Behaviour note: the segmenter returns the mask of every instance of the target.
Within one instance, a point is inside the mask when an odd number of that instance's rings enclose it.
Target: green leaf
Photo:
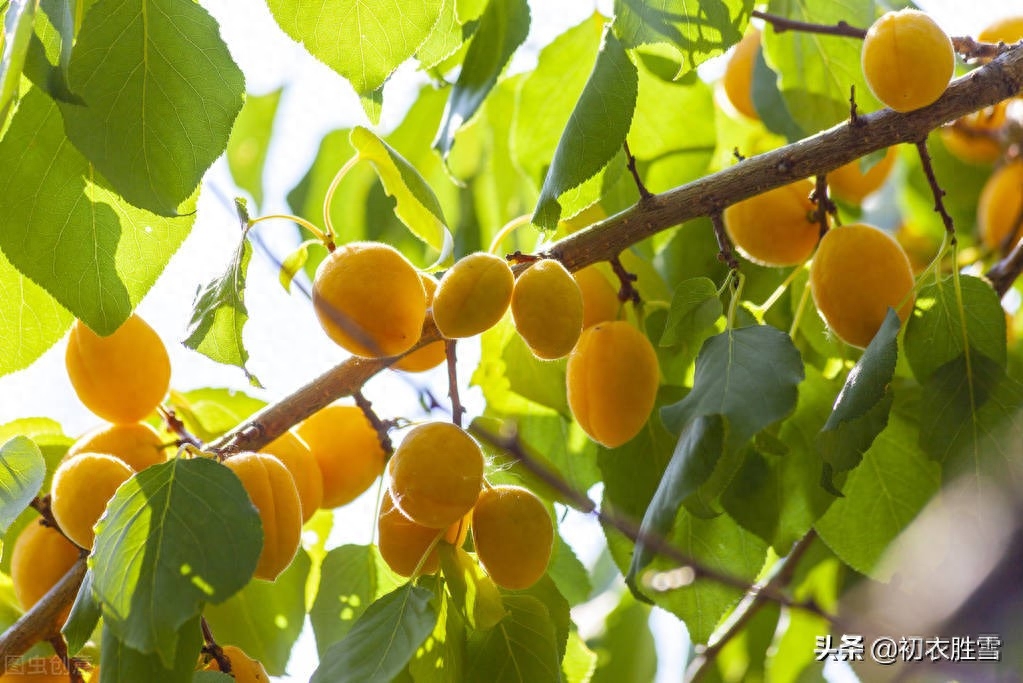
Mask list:
[[[46,473],[46,463],[38,446],[26,436],[16,436],[0,445],[0,535],[5,534],[17,517],[25,510],[42,487]]]
[[[888,424],[864,455],[862,463],[850,473],[843,488],[843,494],[816,523],[815,528],[822,539],[841,559],[859,572],[885,581],[889,577],[876,575],[877,562],[889,545],[914,518],[939,488],[941,480],[940,468],[928,459],[915,442],[924,429],[905,416],[901,402],[897,401]]]
[[[476,559],[460,548],[447,544],[440,544],[438,550],[441,560],[447,590],[455,606],[466,622],[475,631],[489,630],[507,616],[502,596],[493,580],[483,571]]]
[[[232,683],[236,680],[233,676],[217,671],[195,671],[190,683]]]
[[[429,70],[437,66],[461,47],[465,38],[462,26],[458,19],[456,5],[458,0],[442,0],[442,4],[438,14],[438,19],[426,41],[419,47],[416,56],[424,70]]]
[[[248,193],[253,198],[255,206],[263,207],[263,174],[267,153],[270,143],[274,120],[280,100],[282,89],[278,89],[270,93],[259,96],[247,95],[227,142],[226,152],[229,169],[237,185]]]
[[[557,588],[571,606],[582,604],[588,600],[593,589],[588,571],[579,559],[572,548],[564,539],[560,533],[556,533],[555,541],[547,572]]]
[[[535,403],[553,410],[564,416],[570,416],[565,386],[567,360],[545,361],[536,358],[518,333],[509,335],[501,357],[504,362],[506,375],[511,391]]]
[[[33,0],[12,0],[5,13],[2,40],[0,40],[0,130],[2,130],[11,106],[17,96],[29,43],[33,33],[33,24],[37,3]]]
[[[749,19],[753,4],[752,0],[716,0],[709,2],[690,3],[685,0],[615,0],[613,28],[625,47],[632,48],[648,45],[666,45],[681,64],[674,78],[681,78],[707,59],[724,53],[729,46],[738,42]]]
[[[822,482],[825,488],[837,494],[833,479],[834,475],[855,468],[877,435],[885,428],[894,397],[889,388],[895,373],[897,358],[897,337],[902,323],[893,308],[889,308],[881,327],[847,377],[845,383],[836,400],[832,412],[819,435],[818,443],[824,463]]]
[[[225,273],[200,288],[193,303],[193,311],[184,345],[218,362],[240,367],[252,385],[260,387],[259,380],[246,368],[249,356],[244,343],[242,332],[249,315],[244,300],[247,270],[252,253],[251,245],[244,233]]]
[[[1002,367],[1006,365],[1006,343],[1005,316],[996,293],[988,282],[980,278],[964,275],[946,277],[938,283],[926,286],[917,294],[916,305],[906,328],[905,343],[906,356],[917,380],[922,384],[926,383],[940,367],[969,351],[982,354]]]
[[[517,48],[525,41],[530,25],[530,15],[528,3],[524,0],[491,0],[480,19],[456,82],[451,92],[443,120],[433,145],[443,156],[447,156],[454,142],[456,132],[473,117],[496,82],[500,74]]]
[[[116,634],[109,624],[105,624],[102,630],[100,669],[100,683],[119,683],[125,681],[160,681],[160,683],[187,683],[193,680],[193,675],[200,652],[202,641],[199,618],[195,617],[186,622],[171,635],[177,644],[176,653],[173,659],[168,662],[155,654],[142,652],[130,646]]]
[[[557,644],[555,626],[547,609],[540,600],[530,595],[506,595],[504,601],[510,613],[494,629],[471,632],[468,644],[466,671],[466,680],[470,683],[552,683],[560,681],[560,660]]]
[[[717,674],[727,681],[733,676],[737,680],[764,680],[766,654],[778,629],[781,607],[778,603],[768,602],[749,619],[744,626],[717,654],[716,658],[711,664],[709,674]],[[736,677],[741,671],[741,678]]]
[[[5,217],[5,228],[0,234],[0,247],[12,265],[48,291],[57,301],[99,334],[108,334],[117,329],[152,286],[170,258],[192,228],[194,214],[170,220],[133,207],[116,194],[67,140],[56,105],[38,90],[33,89],[23,98],[0,147],[0,214]],[[191,212],[195,205],[190,199],[184,209]],[[130,146],[119,140],[118,148],[127,150]]]
[[[569,634],[566,652],[562,660],[562,670],[564,683],[590,683],[597,664],[597,655],[591,650],[576,630],[572,630]]]
[[[10,330],[19,329],[19,334],[0,335],[0,376],[26,368],[66,334],[75,318],[41,287],[15,268],[0,251],[0,327]]]
[[[66,639],[69,654],[73,655],[81,651],[92,636],[102,613],[102,606],[96,598],[93,587],[95,578],[92,570],[88,569],[81,584],[67,620],[62,629],[62,633]]]
[[[778,81],[777,74],[769,68],[765,60],[763,49],[757,51],[752,82],[752,97],[754,106],[764,125],[771,132],[784,136],[788,142],[793,142],[803,139],[806,135],[794,119],[778,87]]]
[[[445,683],[464,680],[464,666],[466,631],[464,623],[446,595],[442,595],[436,625],[433,631],[418,649],[414,657],[409,664],[408,670],[415,683]]]
[[[106,513],[96,525],[96,541],[88,564],[95,572],[95,592],[103,605],[104,623],[128,646],[146,653],[156,652],[166,667],[174,662],[179,628],[199,613],[204,602],[220,603],[244,587],[251,576],[262,548],[262,532],[259,517],[240,481],[228,468],[212,460],[198,458],[187,460],[177,459],[147,468],[122,485],[108,504]]]
[[[301,44],[314,56],[351,82],[358,94],[365,94],[377,90],[400,64],[413,55],[431,34],[443,4],[442,0],[425,0],[411,4],[393,0],[361,0],[354,4],[345,0],[268,0],[267,4],[277,22],[286,34]]]
[[[829,621],[803,610],[791,609],[786,611],[787,625],[783,632],[779,633],[772,652],[766,663],[767,680],[773,683],[825,683],[826,679],[823,674],[825,663],[817,661],[812,648],[807,648],[806,643],[815,641],[816,636],[829,633],[831,626]]]
[[[376,170],[387,193],[396,199],[395,213],[414,235],[438,252],[437,266],[447,263],[452,254],[453,240],[436,195],[419,172],[389,145],[367,129],[360,126],[352,130],[350,137],[351,144],[361,159],[370,161]]]
[[[330,551],[323,560],[321,567],[321,578],[315,601],[309,613],[316,641],[318,653],[322,657],[329,647],[346,636],[356,621],[374,601],[398,587],[404,581],[391,571],[381,557],[376,546],[346,545]]]
[[[605,30],[602,45],[589,78],[560,139],[551,164],[544,181],[532,219],[533,223],[545,229],[553,230],[561,217],[562,207],[557,201],[562,195],[592,178],[619,154],[631,124],[638,93],[638,72],[622,45],[611,31]]]
[[[231,389],[213,388],[204,388],[181,393],[171,390],[170,402],[191,433],[204,442],[212,441],[239,424],[256,412],[266,406],[266,402],[252,397],[243,392]]]
[[[654,639],[649,623],[650,608],[634,598],[630,592],[624,592],[617,606],[608,615],[605,621],[605,629],[602,635],[588,643],[598,656],[598,664],[590,683],[618,683],[629,680],[642,681],[654,680],[657,668],[657,656]]]
[[[345,637],[329,647],[322,657],[309,683],[342,683],[346,681],[362,681],[389,680],[402,671],[420,646],[433,631],[437,621],[437,612],[433,604],[434,596],[432,592],[408,583],[374,602],[358,619]]]
[[[279,676],[284,674],[293,647],[302,629],[305,615],[305,586],[311,564],[308,553],[300,549],[290,566],[272,582],[260,580],[252,580],[239,592],[221,604],[206,606],[204,614],[219,642],[232,644],[240,647],[251,657],[260,661],[271,675]]]
[[[699,277],[683,281],[674,289],[667,321],[659,342],[659,346],[673,346],[693,339],[696,335],[712,325],[722,313],[722,309],[716,286],[709,278]]]
[[[128,202],[162,216],[177,216],[182,203],[192,195],[205,172],[226,147],[232,125],[243,104],[244,78],[220,36],[218,24],[201,6],[186,0],[98,0],[87,13],[78,33],[68,72],[70,89],[84,101],[86,106],[62,105],[67,136]]]

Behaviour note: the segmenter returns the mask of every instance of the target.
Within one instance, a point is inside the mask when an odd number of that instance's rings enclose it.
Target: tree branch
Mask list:
[[[839,36],[861,39],[866,38],[867,30],[849,25],[845,20],[833,25],[818,24],[799,21],[753,9],[752,16],[763,20],[772,26],[776,33],[781,33],[792,30],[800,32]]]

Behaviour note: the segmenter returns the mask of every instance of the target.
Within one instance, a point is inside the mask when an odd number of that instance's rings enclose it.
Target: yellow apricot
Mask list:
[[[906,112],[915,110],[931,104],[943,94],[953,74],[955,62],[953,47],[951,41],[941,28],[926,14],[916,10],[904,9],[883,14],[870,28],[864,40],[861,53],[861,64],[867,84],[877,99],[895,111]]]
[[[572,273],[580,289],[583,302],[583,330],[598,323],[617,319],[621,306],[617,291],[595,264]]]
[[[306,443],[293,431],[289,430],[262,448],[260,452],[272,455],[282,462],[293,478],[301,504],[303,523],[309,520],[323,502],[323,477],[316,458]]]
[[[478,252],[460,259],[443,276],[438,286],[433,303],[433,316],[438,329],[444,337],[451,339],[469,337],[479,334],[493,326],[502,318],[510,303],[514,284],[514,276],[506,260],[490,253]]]
[[[269,683],[270,677],[261,662],[250,657],[239,647],[232,645],[223,645],[222,650],[229,662],[231,669],[230,673],[238,683]],[[221,671],[220,666],[215,658],[211,658],[204,670],[211,671]]]
[[[263,545],[254,574],[255,578],[273,581],[291,562],[299,547],[302,522],[302,508],[294,480],[282,462],[270,454],[243,452],[229,458],[223,462],[240,480],[259,514],[263,531]]]
[[[309,447],[315,457],[322,476],[323,486],[322,508],[330,509],[349,503],[365,491],[383,472],[386,456],[376,431],[358,406],[334,404],[320,410],[299,424],[295,429],[298,435]]]
[[[483,491],[472,511],[472,525],[473,540],[479,561],[497,585],[510,590],[523,590],[535,584],[546,572],[553,546],[553,524],[547,509],[537,496],[527,489],[516,486],[494,486]]]
[[[995,43],[1002,42],[1008,44],[1012,44],[1023,39],[1023,15],[1017,15],[1000,18],[979,33],[977,39],[981,42]]]
[[[1007,240],[1007,247],[1011,248],[1019,238],[1022,231],[1019,222],[1023,216],[1023,161],[1015,160],[995,170],[986,182],[978,200],[977,224],[983,242],[988,248],[1001,253]]]
[[[416,350],[401,358],[392,365],[393,368],[411,373],[422,372],[433,368],[446,361],[445,345],[443,341],[436,341]],[[432,306],[438,282],[431,276],[423,274],[422,279],[426,293],[428,307]]]
[[[942,141],[950,153],[961,160],[975,164],[991,164],[999,159],[1003,152],[999,132],[1006,123],[1007,103],[1003,101],[992,106],[959,118],[951,124],[939,129]]]
[[[809,279],[813,299],[821,316],[836,335],[851,346],[866,347],[881,327],[889,307],[896,308],[901,321],[905,322],[913,308],[913,293],[914,279],[911,264],[901,245],[890,235],[872,226],[861,224],[851,224],[832,229],[823,238],[811,265]]]
[[[52,656],[50,657],[36,657],[25,660],[11,662],[4,674],[0,676],[0,683],[67,683],[71,680],[68,671],[59,657]],[[99,681],[98,667],[93,667],[88,673],[79,668],[79,672],[83,673],[85,681]]]
[[[353,354],[366,357],[382,357],[398,355],[413,347],[421,335],[426,312],[426,294],[418,271],[400,252],[386,244],[374,242],[354,242],[339,247],[329,254],[317,269],[313,284],[312,301],[321,326],[333,341]]]
[[[83,453],[100,453],[116,456],[136,472],[140,471],[152,465],[166,462],[166,453],[163,440],[157,430],[147,423],[136,422],[130,423],[101,425],[81,436],[68,450],[65,459],[71,458]]]
[[[51,507],[54,518],[66,536],[82,548],[91,549],[95,538],[94,526],[105,511],[107,505],[119,486],[129,479],[136,472],[116,456],[96,453],[81,453],[76,456],[61,462],[54,474],[51,486]]]
[[[584,330],[568,361],[566,379],[568,403],[574,417],[584,431],[595,441],[609,448],[621,446],[639,433],[653,408],[659,384],[658,360],[652,345],[645,335],[625,321],[612,321],[598,324]]]
[[[55,529],[42,523],[42,519],[36,519],[23,529],[15,541],[11,552],[11,565],[10,574],[15,596],[22,609],[27,611],[53,587],[71,568],[81,555],[81,550]],[[59,621],[64,622],[70,607]]]
[[[810,256],[819,239],[820,227],[814,215],[816,208],[810,196],[815,187],[810,180],[802,180],[757,195],[727,207],[723,214],[726,230],[730,238],[742,254],[755,263],[771,266],[787,266],[799,264]]]
[[[576,281],[559,261],[552,259],[543,259],[530,266],[515,282],[511,303],[511,309],[516,329],[536,357],[551,360],[563,357],[569,353],[575,344],[582,330],[584,309],[581,291]]]
[[[840,167],[828,173],[827,178],[829,188],[834,196],[848,203],[857,205],[861,203],[865,197],[876,191],[882,186],[889,175],[897,157],[897,153],[895,147],[889,147],[883,157],[864,172],[861,168],[859,159]]]
[[[114,333],[104,337],[97,335],[78,319],[72,327],[65,357],[66,368],[73,388],[85,407],[103,419],[116,423],[137,422],[151,413],[163,399],[169,387],[170,375],[170,362],[165,346],[154,330],[138,316],[133,314]]]
[[[757,55],[760,48],[761,36],[760,30],[751,26],[748,31],[735,47],[734,51],[727,64],[723,78],[723,86],[728,99],[737,111],[749,118],[759,120],[759,116],[754,106],[752,94],[752,87],[754,67]]]
[[[467,536],[469,521],[468,516],[461,518],[444,531],[419,525],[408,518],[397,509],[389,490],[385,490],[378,517],[378,544],[381,555],[391,569],[400,576],[411,577],[422,559],[421,574],[434,574],[438,569],[440,560],[436,547],[432,548],[426,559],[422,560],[424,555],[438,537],[443,534],[440,540],[459,547]]]
[[[416,427],[407,434],[389,462],[388,469],[390,477],[389,490],[396,506],[405,516],[420,525],[434,529],[445,529],[459,520],[472,508],[480,492],[483,482],[484,459],[479,445],[461,428],[447,422],[431,422]]]

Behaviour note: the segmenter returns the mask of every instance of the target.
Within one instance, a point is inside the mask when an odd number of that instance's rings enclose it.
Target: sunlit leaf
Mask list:
[[[263,177],[264,167],[273,129],[273,125],[282,91],[278,89],[267,94],[258,96],[248,95],[239,113],[227,142],[226,150],[228,165],[236,184],[252,197],[256,207],[263,207]]]
[[[91,637],[102,614],[102,606],[96,598],[93,588],[95,575],[90,568],[86,573],[77,594],[68,618],[62,629],[62,633],[66,640],[69,653],[76,654],[83,648]]]
[[[189,620],[173,633],[173,641],[178,644],[173,659],[168,660],[155,653],[146,653],[133,648],[120,638],[108,624],[104,626],[102,635],[101,656],[99,663],[101,681],[157,681],[169,683],[187,683],[193,680],[193,675],[203,641],[200,628],[199,616]]]
[[[547,609],[541,601],[531,595],[507,595],[504,602],[510,613],[495,628],[486,631],[473,633],[469,638],[466,667],[466,681],[473,683],[553,683],[560,680],[560,666],[554,625]]]
[[[0,535],[5,534],[13,522],[26,508],[42,487],[46,473],[46,463],[38,446],[26,436],[17,436],[0,444]]]
[[[17,94],[27,51],[32,34],[33,23],[37,2],[33,0],[13,0],[5,9],[2,41],[0,39],[0,130],[7,119],[7,116]]]

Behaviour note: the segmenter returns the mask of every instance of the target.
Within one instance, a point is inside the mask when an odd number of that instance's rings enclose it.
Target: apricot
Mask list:
[[[104,337],[99,336],[78,319],[73,323],[65,356],[66,369],[73,388],[81,401],[91,412],[108,421],[116,423],[128,423],[140,421],[152,412],[166,396],[170,380],[170,363],[166,348],[156,332],[138,315],[133,314],[113,333]]]
[[[816,208],[810,196],[815,186],[810,180],[802,180],[752,197],[727,207],[723,214],[726,230],[731,240],[743,255],[755,263],[771,266],[789,266],[801,263],[810,256],[819,239],[820,227],[814,215]]]
[[[1003,101],[994,105],[969,114],[958,119],[952,124],[939,129],[942,142],[951,154],[964,161],[974,164],[992,164],[1002,156],[1003,151],[999,133],[1006,123],[1007,103]]]
[[[978,200],[977,224],[982,241],[987,247],[996,252],[1002,252],[1004,243],[1008,240],[1010,249],[1023,233],[1019,224],[1023,213],[1023,161],[1015,160],[996,169],[985,183]],[[1010,232],[1015,236],[1010,238]]]
[[[501,319],[510,305],[515,278],[508,263],[502,258],[488,253],[478,252],[464,257],[457,262],[444,274],[438,286],[433,303],[433,316],[438,329],[444,337],[451,339],[469,337],[479,334],[493,326]]]
[[[469,525],[469,517],[464,517],[455,522],[444,531],[419,525],[408,518],[397,509],[389,491],[385,490],[377,521],[379,550],[383,558],[394,572],[405,577],[411,577],[422,560],[420,574],[434,574],[438,570],[440,561],[436,547],[431,548],[437,538],[441,535],[441,541],[457,546],[461,545],[467,536]],[[427,549],[430,549],[429,555],[424,559]]]
[[[238,683],[269,683],[270,677],[261,662],[248,656],[241,648],[233,645],[224,645],[221,650],[230,663],[230,673]],[[221,671],[220,666],[215,658],[211,658],[204,670],[211,671]]]
[[[551,360],[563,357],[569,353],[575,344],[582,330],[584,309],[581,291],[576,281],[559,261],[552,259],[543,259],[530,266],[515,282],[511,303],[511,308],[516,330],[536,357]]]
[[[321,472],[323,484],[322,508],[330,509],[349,503],[369,488],[384,470],[386,455],[380,443],[379,436],[358,406],[332,404],[320,410],[296,426],[297,435],[308,445],[315,458]]]
[[[81,436],[68,450],[65,459],[71,458],[83,453],[100,453],[115,456],[137,472],[149,467],[166,461],[166,453],[163,440],[157,430],[147,423],[137,422],[131,423],[101,425]]]
[[[547,509],[537,496],[527,489],[516,486],[494,486],[483,491],[472,511],[472,525],[473,540],[479,561],[496,584],[508,590],[523,590],[533,585],[545,574],[552,551],[554,534],[553,523]]]
[[[422,372],[438,366],[446,360],[445,342],[437,341],[411,352],[394,363],[392,367],[396,369],[411,373]],[[437,286],[437,280],[425,274],[421,276],[426,294],[428,307],[432,306]]]
[[[43,524],[41,519],[36,519],[23,529],[15,541],[11,552],[11,565],[10,574],[15,596],[20,606],[27,611],[39,601],[72,567],[81,555],[80,549],[57,530]],[[61,621],[65,620],[69,607]]]
[[[390,477],[389,490],[396,506],[405,516],[420,525],[434,529],[445,529],[459,520],[471,509],[480,493],[483,482],[484,459],[479,445],[461,428],[446,422],[431,422],[416,427],[407,434],[391,458],[388,467]]]
[[[995,43],[1002,42],[1008,44],[1012,44],[1023,39],[1023,15],[1015,15],[1001,18],[997,20],[980,32],[976,38],[981,42]]]
[[[859,159],[844,165],[828,173],[827,177],[829,188],[834,196],[846,202],[856,205],[860,204],[865,197],[880,189],[890,174],[897,157],[897,153],[894,147],[889,147],[883,158],[878,161],[864,172],[861,168]]]
[[[59,657],[53,656],[49,657],[37,657],[11,662],[4,674],[0,675],[0,683],[67,683],[71,680],[68,671]],[[80,669],[84,676],[83,681],[99,681],[98,667],[93,667],[90,671],[86,672]]]
[[[576,271],[573,275],[580,289],[583,302],[583,330],[597,323],[617,319],[621,306],[617,291],[596,265],[592,265]]]
[[[749,118],[759,120],[759,116],[753,103],[752,90],[753,75],[756,58],[760,48],[761,34],[760,30],[751,26],[748,31],[737,44],[727,64],[723,77],[723,86],[728,99],[737,111]]]
[[[659,384],[659,368],[655,350],[645,335],[625,321],[613,321],[598,324],[584,330],[568,360],[566,378],[568,403],[574,418],[591,439],[609,448],[621,446],[639,433],[653,408]]]
[[[323,497],[323,477],[316,458],[306,443],[293,431],[289,430],[262,448],[260,452],[272,455],[281,461],[293,478],[301,504],[303,523],[309,520],[322,503]]]
[[[931,104],[943,94],[953,74],[955,62],[953,46],[948,36],[927,14],[916,10],[904,9],[885,13],[868,30],[861,50],[861,64],[867,84],[877,99],[895,111],[906,112],[915,110]]]
[[[398,355],[410,349],[420,338],[426,313],[426,294],[418,271],[400,252],[386,244],[374,242],[354,242],[338,247],[325,258],[317,269],[312,290],[312,301],[321,326],[332,340],[350,353],[365,357],[384,357]]]
[[[914,277],[909,259],[902,247],[893,237],[875,227],[863,224],[851,224],[832,229],[823,238],[811,265],[809,279],[813,299],[821,316],[836,335],[851,346],[866,347],[882,325],[889,307],[896,309],[901,321],[905,322],[913,308]]]
[[[255,578],[273,581],[291,562],[299,547],[302,523],[302,508],[295,482],[285,466],[276,458],[269,454],[245,452],[233,456],[224,461],[225,466],[237,475],[259,514],[263,531],[263,545],[254,574]]]
[[[132,477],[135,471],[120,459],[111,455],[95,453],[82,453],[61,462],[54,474],[51,486],[51,507],[54,518],[66,536],[82,548],[91,549],[95,538],[94,526],[106,509],[107,505],[119,486]]]

